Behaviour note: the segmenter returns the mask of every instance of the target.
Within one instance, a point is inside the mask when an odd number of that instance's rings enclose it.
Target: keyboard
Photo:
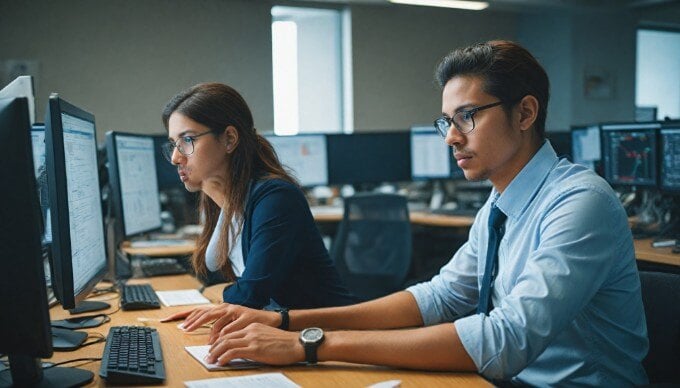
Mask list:
[[[163,276],[167,275],[184,274],[188,272],[187,269],[174,258],[147,258],[139,262],[140,268],[145,277]]]
[[[150,284],[143,284],[127,285],[128,284],[121,286],[121,308],[125,310],[160,309],[160,302],[154,290]]]
[[[110,328],[102,358],[99,375],[110,384],[120,385],[125,384],[161,384],[165,379],[165,372],[161,347],[158,333],[155,328],[136,326],[118,326]]]

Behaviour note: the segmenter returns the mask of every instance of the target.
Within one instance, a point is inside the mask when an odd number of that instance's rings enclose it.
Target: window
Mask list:
[[[346,58],[351,57],[349,39],[343,39],[349,28],[349,19],[347,11],[327,9],[274,6],[272,10],[272,47],[274,114],[274,132],[278,135],[290,135],[307,132],[352,132],[351,87],[351,62]]]
[[[636,107],[657,107],[657,119],[662,119],[665,117],[680,118],[680,31],[666,31],[646,29],[640,29],[637,33],[636,99]]]

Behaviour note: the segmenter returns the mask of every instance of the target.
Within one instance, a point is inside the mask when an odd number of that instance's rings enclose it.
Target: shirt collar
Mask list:
[[[542,186],[546,178],[555,165],[559,160],[550,142],[546,140],[529,162],[523,168],[511,182],[502,194],[498,193],[495,188],[492,191],[492,202],[509,217],[514,218],[518,218],[529,205],[531,201]]]

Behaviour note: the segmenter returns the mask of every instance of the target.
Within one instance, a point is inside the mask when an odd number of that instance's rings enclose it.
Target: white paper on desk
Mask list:
[[[299,388],[300,386],[296,384],[291,380],[281,373],[266,373],[261,374],[233,377],[218,378],[210,379],[189,381],[185,382],[185,386],[189,388],[220,388],[226,386],[240,388],[258,388],[262,387],[283,388]]]
[[[256,368],[262,366],[262,364],[251,360],[243,359],[235,359],[231,361],[226,365],[210,364],[205,361],[205,359],[209,352],[210,345],[204,345],[202,346],[189,346],[185,347],[186,351],[206,368],[210,371]]]
[[[166,306],[194,305],[197,304],[210,304],[210,301],[197,290],[195,289],[188,289],[186,290],[158,291],[156,293],[162,303]]]

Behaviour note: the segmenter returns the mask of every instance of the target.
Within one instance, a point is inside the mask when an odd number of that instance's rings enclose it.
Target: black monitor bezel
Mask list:
[[[120,183],[120,178],[118,166],[118,151],[116,139],[119,136],[143,138],[149,139],[152,143],[155,151],[155,143],[153,135],[138,134],[114,131],[110,131],[106,133],[105,142],[107,155],[109,179],[113,203],[114,215],[116,219],[116,227],[120,237],[128,238],[162,230],[162,223],[160,201],[160,187],[158,181],[158,167],[156,164],[156,159],[154,154],[154,161],[156,170],[154,176],[156,184],[156,191],[159,204],[158,225],[154,227],[132,233],[128,233],[125,223],[123,200]]]
[[[657,188],[659,181],[659,163],[658,158],[659,152],[658,147],[660,122],[607,122],[605,123],[600,123],[600,153],[603,172],[602,177],[613,187]],[[653,162],[656,164],[653,170],[655,175],[654,182],[652,183],[623,182],[610,178],[610,169],[607,161],[605,157],[605,139],[606,133],[613,131],[629,130],[633,131],[648,130],[653,131],[652,137],[655,143]],[[608,126],[615,126],[616,128],[609,129]]]
[[[282,165],[287,169],[285,162],[281,160],[281,156],[276,150],[275,146],[271,143],[270,139],[273,138],[281,139],[290,138],[295,138],[312,137],[319,138],[323,139],[324,147],[325,151],[326,167],[325,175],[326,179],[324,182],[314,183],[302,182],[296,174],[292,174],[296,179],[298,183],[301,187],[309,188],[317,186],[325,186],[329,185],[329,165],[328,146],[328,142],[327,135],[323,133],[301,133],[303,134],[289,135],[284,135],[268,134],[262,136],[269,142],[276,153],[277,157]]]
[[[52,281],[55,295],[65,309],[72,309],[85,299],[94,288],[105,276],[108,270],[108,258],[106,252],[106,241],[104,217],[102,213],[102,232],[104,239],[103,253],[106,259],[101,269],[88,280],[81,291],[76,295],[74,290],[73,267],[71,251],[70,227],[68,205],[68,198],[65,168],[56,168],[65,165],[63,130],[61,112],[93,123],[96,135],[96,123],[93,115],[69,103],[56,95],[52,95],[49,99],[45,122],[46,134],[46,156],[48,168],[48,177],[52,230],[52,253],[51,257]],[[99,203],[101,203],[101,191],[99,191]],[[97,176],[97,187],[99,187],[99,176]],[[96,136],[95,137],[95,151],[96,149]]]
[[[664,152],[663,141],[663,130],[680,130],[680,122],[675,122],[671,124],[662,124],[662,125],[658,132],[658,141],[657,143],[659,151],[658,154],[658,187],[660,191],[667,194],[676,195],[680,195],[680,186],[675,187],[669,186],[664,185],[663,174],[662,176],[664,164],[663,159]]]
[[[8,325],[11,329],[0,334],[10,339],[11,343],[0,343],[0,354],[18,354],[34,357],[50,358],[53,353],[51,328],[43,262],[40,224],[42,218],[34,173],[28,99],[23,98],[0,98],[0,111],[13,110],[10,114],[21,115],[19,128],[9,128],[21,144],[2,153],[8,160],[3,166],[13,172],[8,177],[8,187],[17,189],[13,191],[2,188],[3,205],[11,206],[18,219],[13,222],[3,217],[3,237],[14,233],[17,238],[8,238],[8,243],[0,246],[3,253],[0,258],[9,262],[6,269],[1,272],[7,281],[2,284],[14,290],[6,295],[8,306],[2,306],[2,316],[9,320]],[[11,250],[13,243],[16,243],[15,252]],[[16,182],[20,178],[24,178],[25,182]],[[11,194],[15,194],[12,199],[6,197]],[[11,157],[13,152],[18,157]]]

